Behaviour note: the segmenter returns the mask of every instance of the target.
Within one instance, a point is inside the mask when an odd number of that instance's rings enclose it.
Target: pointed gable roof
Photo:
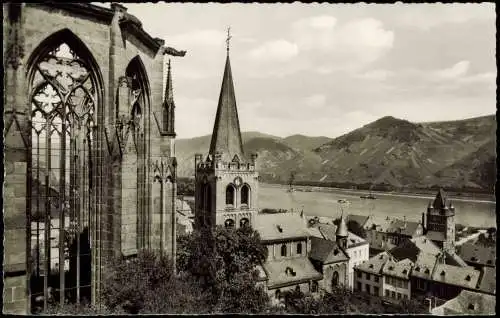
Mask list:
[[[244,154],[237,110],[235,94],[230,63],[229,54],[227,56],[223,78],[218,105],[211,142],[210,146],[209,153],[213,155],[217,152],[221,152],[223,161],[231,161],[236,154],[240,160],[244,161]]]
[[[348,235],[348,231],[346,223],[344,217],[342,212],[342,214],[336,232],[336,236],[339,237],[347,237]]]
[[[436,209],[441,209],[445,208],[446,204],[446,195],[443,189],[440,188],[433,203],[433,207]]]

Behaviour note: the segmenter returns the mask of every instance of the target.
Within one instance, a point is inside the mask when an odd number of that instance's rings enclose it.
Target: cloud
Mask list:
[[[470,66],[470,62],[468,61],[461,61],[449,68],[437,71],[432,75],[434,75],[439,79],[452,79],[464,76],[467,72],[468,71]]]
[[[393,75],[393,72],[387,70],[377,69],[373,70],[367,71],[363,73],[355,75],[355,77],[363,79],[379,81],[382,81]]]
[[[287,61],[298,55],[298,46],[294,43],[289,42],[285,40],[280,39],[280,40],[271,41],[264,44],[254,49],[249,52],[249,56],[253,59],[263,60],[268,61]]]
[[[291,40],[297,44],[300,52],[303,53],[303,58],[314,59],[314,64],[311,68],[322,74],[327,74],[339,69],[359,69],[377,60],[392,48],[395,36],[393,31],[386,29],[381,21],[373,18],[360,18],[350,20],[343,24],[339,24],[333,16],[328,16],[323,15],[299,20],[292,24],[292,31]]]
[[[324,107],[326,102],[326,96],[322,94],[316,94],[305,98],[304,101],[305,105],[307,105],[309,109],[310,108],[316,109]]]
[[[426,30],[445,24],[459,24],[468,22],[474,20],[489,20],[494,21],[495,17],[495,6],[493,3],[445,4],[435,4],[421,4],[417,5],[405,4],[396,4],[394,8],[399,7],[401,9],[395,17],[399,23],[421,29]]]

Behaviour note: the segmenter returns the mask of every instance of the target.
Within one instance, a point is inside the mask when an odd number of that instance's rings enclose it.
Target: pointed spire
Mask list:
[[[169,58],[168,62],[167,77],[166,81],[164,98],[163,107],[163,128],[165,132],[174,133],[174,121],[175,105],[173,95],[173,90],[171,70],[171,63]]]
[[[339,237],[346,237],[348,236],[348,232],[346,223],[343,214],[343,210],[341,216],[339,223],[339,224],[337,227],[336,236]]]
[[[433,204],[434,208],[438,209],[442,209],[446,207],[446,195],[442,188],[440,188],[437,194]]]
[[[214,154],[219,151],[222,155],[221,160],[230,162],[236,154],[241,162],[245,162],[246,158],[244,155],[238,115],[234,88],[229,55],[229,41],[230,37],[228,34],[227,45],[228,51],[218,105],[211,142],[209,153]]]

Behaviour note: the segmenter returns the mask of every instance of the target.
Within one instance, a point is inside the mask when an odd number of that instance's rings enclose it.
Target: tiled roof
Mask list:
[[[493,247],[489,248],[481,245],[477,245],[472,243],[464,243],[459,249],[459,254],[464,261],[482,265],[491,266],[495,266],[496,260],[496,249]]]
[[[295,284],[302,281],[322,279],[322,274],[316,271],[308,258],[293,258],[291,259],[283,259],[271,262],[266,262],[264,265],[268,278],[268,288],[276,288]]]
[[[478,315],[495,315],[496,297],[491,295],[487,295],[480,293],[473,292],[466,290],[462,290],[460,294],[455,298],[448,301],[441,306],[437,307],[432,310],[432,314],[437,315],[455,314]]]
[[[317,227],[308,227],[307,229],[311,237],[324,238],[320,231]]]
[[[411,275],[417,277],[430,280],[432,276],[433,270],[437,261],[437,256],[429,253],[421,252],[418,256],[413,268]]]
[[[439,248],[430,240],[423,236],[421,237],[417,237],[410,240],[405,240],[397,246],[389,250],[390,254],[399,260],[407,258],[414,262],[417,260],[418,256],[421,252],[433,255],[437,255],[441,252]]]
[[[412,244],[413,243],[423,252],[435,255],[439,254],[441,252],[440,248],[427,237],[425,236],[420,236],[415,238],[411,239]]]
[[[369,216],[358,215],[354,214],[349,214],[346,219],[346,222],[352,221],[356,221],[360,226],[364,226],[365,224],[368,220]]]
[[[433,281],[441,282],[447,284],[459,286],[472,289],[475,289],[477,285],[480,273],[480,272],[471,267],[461,267],[437,263],[432,278]]]
[[[497,294],[496,293],[496,269],[491,267],[483,267],[481,271],[482,271],[482,274],[480,278],[479,286],[479,290],[489,293]]]
[[[409,279],[410,273],[412,269],[413,263],[411,260],[407,259],[402,260],[398,262],[393,259],[390,259],[383,265],[382,270],[383,274],[401,278],[404,279]]]
[[[339,262],[348,261],[349,259],[348,255],[338,246],[336,242],[315,237],[311,237],[311,253],[309,257],[314,260],[320,261],[321,263],[326,264],[334,263]]]
[[[386,230],[387,233],[396,233],[404,235],[413,237],[415,235],[418,228],[420,224],[419,222],[408,221],[397,219],[392,219],[388,226]]]
[[[255,218],[255,228],[259,233],[263,241],[287,239],[299,237],[309,237],[310,235],[308,230],[302,218],[296,213],[276,213],[274,214],[258,214]]]
[[[445,256],[445,263],[451,265],[462,267],[466,267],[468,266],[466,262],[459,257],[456,253],[446,253]]]
[[[375,273],[376,274],[380,274],[383,267],[386,262],[392,258],[388,252],[381,252],[368,260],[358,265],[357,268],[365,272]]]
[[[336,231],[337,227],[334,225],[328,224],[322,224],[318,225],[319,232],[320,231],[324,238],[332,241],[336,241]],[[347,248],[363,244],[369,244],[366,240],[356,235],[351,232],[348,232],[347,243]]]

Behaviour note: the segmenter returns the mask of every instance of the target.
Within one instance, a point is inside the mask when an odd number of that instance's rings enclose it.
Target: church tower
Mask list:
[[[256,154],[248,156],[244,153],[240,129],[229,55],[229,30],[228,32],[226,61],[214,127],[208,155],[204,157],[200,154],[195,154],[195,226],[199,228],[220,225],[228,227],[239,227],[247,225],[253,225],[258,203],[258,174],[256,164]]]
[[[426,236],[443,249],[443,251],[450,253],[455,253],[455,209],[452,203],[448,200],[444,191],[440,189],[433,202],[430,202],[427,209],[426,226],[427,232]]]

